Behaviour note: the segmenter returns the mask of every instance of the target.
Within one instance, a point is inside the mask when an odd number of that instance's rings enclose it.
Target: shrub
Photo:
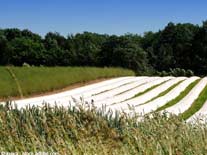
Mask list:
[[[186,77],[194,76],[194,75],[193,71],[189,69],[187,70],[179,68],[173,68],[175,69],[171,69],[167,72],[168,71],[157,72],[156,75],[161,76],[173,76],[177,77],[182,76],[188,76]]]

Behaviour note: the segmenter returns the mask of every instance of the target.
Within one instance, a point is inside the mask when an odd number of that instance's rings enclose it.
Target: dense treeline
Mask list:
[[[48,66],[116,66],[133,69],[135,71],[140,74],[155,74],[165,71],[164,73],[170,72],[176,68],[182,71],[188,70],[189,73],[191,69],[196,75],[203,75],[207,74],[207,20],[200,26],[188,23],[184,24],[179,24],[169,23],[164,29],[157,32],[146,32],[143,36],[131,34],[126,34],[121,36],[91,33],[89,32],[85,32],[81,34],[69,35],[66,37],[62,36],[58,33],[48,32],[44,38],[28,30],[10,29],[0,29],[0,65],[11,65],[20,66],[24,63],[37,66],[43,65]]]

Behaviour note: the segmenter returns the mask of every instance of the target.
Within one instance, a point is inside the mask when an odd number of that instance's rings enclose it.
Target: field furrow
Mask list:
[[[176,104],[164,110],[167,112],[172,113],[177,115],[184,112],[185,111],[190,108],[193,103],[199,96],[199,95],[205,87],[207,83],[207,78],[203,78],[187,95],[180,101]]]
[[[101,82],[84,86],[63,92],[55,94],[48,95],[37,97],[29,98],[13,101],[12,100],[12,104],[16,104],[18,108],[24,108],[27,106],[43,106],[45,102],[51,106],[55,105],[64,107],[71,106],[75,106],[82,105],[86,108],[94,107],[99,108],[105,107],[105,111],[111,110],[115,117],[115,112],[123,112],[131,115],[133,113],[144,115],[145,114],[150,114],[158,111],[162,113],[166,112],[178,115],[189,122],[192,122],[196,117],[205,115],[207,120],[207,77],[201,78],[195,76],[187,78],[188,77],[173,77],[169,76],[165,77],[156,77],[140,76],[138,77],[132,76],[125,77],[115,78]]]
[[[174,77],[166,77],[164,78],[154,77],[154,79],[151,79],[153,80],[149,82],[134,89],[128,91],[116,96],[106,99],[102,100],[98,102],[94,102],[94,105],[98,108],[103,106],[101,105],[104,105],[111,106],[127,100],[134,97],[137,93],[142,92],[156,85],[168,80],[172,79]]]
[[[119,88],[123,86],[127,86],[129,84],[138,81],[136,80],[140,80],[145,78],[147,77],[134,77],[130,79],[124,79],[126,80],[119,81],[115,83],[111,83],[107,85],[105,85],[101,87],[100,86],[93,89],[82,92],[79,93],[72,96],[74,98],[76,98],[74,99],[81,101],[78,99],[82,98],[86,99],[90,97],[92,97],[96,94],[98,94],[104,92],[113,91],[115,89]]]
[[[146,78],[139,78],[135,81],[126,85],[121,86],[109,91],[93,96],[86,98],[84,99],[87,100],[89,103],[92,99],[94,102],[98,102],[98,101],[112,97],[123,92],[130,91],[128,90],[134,89],[139,86],[144,84],[152,80],[154,78],[148,77],[144,77]]]
[[[126,110],[130,107],[132,107],[137,106],[150,100],[162,92],[167,89],[174,84],[182,80],[186,79],[185,77],[181,77],[179,78],[174,78],[168,81],[146,93],[140,96],[133,98],[133,99],[110,106],[111,109],[116,110]]]
[[[146,104],[136,107],[135,108],[136,113],[142,114],[146,114],[156,110],[158,110],[156,109],[164,105],[178,96],[179,96],[179,95],[187,86],[199,78],[197,77],[192,77],[190,78],[189,78],[183,81],[177,86],[165,95],[154,100]]]
[[[188,117],[187,122],[195,122],[199,120],[197,119],[200,118],[199,121],[202,123],[206,123],[207,121],[207,100],[202,107],[199,109],[201,110],[199,110],[193,115],[189,118]]]
[[[88,99],[88,100],[84,98],[84,101],[77,100],[77,98],[75,98],[75,101],[71,101],[72,105],[76,105],[78,102],[78,104],[85,103],[90,103],[88,104],[92,103],[92,99],[93,101],[93,105],[97,107],[98,108],[103,106],[101,105],[107,105],[108,102],[110,104],[115,100],[121,101],[125,99],[130,96],[125,94],[131,92],[132,92],[132,91],[141,87],[143,88],[145,85],[149,85],[152,83],[150,82],[157,84],[155,83],[159,83],[165,79],[162,79],[158,77],[149,77],[151,78],[147,78],[145,84],[142,85],[128,91],[124,93],[123,93],[120,95],[108,97],[100,100],[98,98],[98,101],[94,101],[93,97],[96,97],[94,96],[90,99]],[[64,100],[60,100],[62,101],[60,102],[59,103],[65,106],[66,105],[68,105],[68,101]],[[143,79],[144,81],[146,80],[144,79]],[[140,90],[142,90],[141,88]]]

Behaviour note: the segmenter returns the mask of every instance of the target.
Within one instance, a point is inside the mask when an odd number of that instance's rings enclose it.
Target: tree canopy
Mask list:
[[[131,34],[127,34],[119,36],[115,35],[100,34],[88,32],[80,33],[73,35],[69,35],[65,37],[56,32],[48,32],[44,38],[26,29],[22,30],[16,28],[4,29],[0,29],[0,65],[11,65],[20,66],[24,63],[37,66],[43,65],[48,66],[110,66],[128,68],[132,69],[139,74],[155,74],[163,71],[170,72],[174,69],[182,69],[194,72],[197,75],[207,75],[207,21],[204,21],[201,26],[195,25],[188,23],[180,24],[182,23],[175,24],[171,22],[167,24],[167,25],[164,29],[157,32],[145,32],[144,35]]]

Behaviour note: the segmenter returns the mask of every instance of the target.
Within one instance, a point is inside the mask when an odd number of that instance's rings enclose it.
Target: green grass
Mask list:
[[[141,105],[146,104],[154,100],[167,94],[168,93],[182,82],[185,80],[181,80],[183,81],[180,81],[176,83],[170,87],[166,90],[162,92],[150,100],[142,104],[139,105]]]
[[[137,94],[133,97],[131,98],[134,98],[142,95],[150,91],[163,84],[168,81],[165,81],[159,84],[157,84],[149,88],[144,91],[141,92]]]
[[[130,76],[135,74],[130,70],[118,68],[107,68],[85,67],[10,67],[11,70],[14,74],[21,88],[21,90],[24,96],[28,96],[33,94],[37,94],[64,88],[72,84],[79,83],[83,83],[85,82],[102,78],[106,78],[124,76]],[[4,67],[0,67],[1,74],[0,75],[0,98],[6,98],[10,97],[19,96],[18,89],[15,81]]]
[[[19,95],[18,89],[13,79],[10,74],[5,67],[0,67],[0,98],[4,98],[14,96]]]
[[[198,111],[203,105],[207,100],[207,84],[205,87],[199,95],[199,96],[193,103],[190,108],[183,113],[181,114],[180,115],[181,118],[186,120],[187,119]]]
[[[159,107],[156,111],[160,111],[165,109],[176,104],[177,103],[189,93],[193,88],[197,83],[198,85],[198,82],[202,79],[199,79],[195,81],[190,84],[185,90],[180,93],[180,95],[179,95],[174,99],[170,101],[163,106]]]
[[[163,82],[162,82],[151,87],[139,93],[134,95],[134,96],[123,101],[121,102],[124,102],[132,99],[140,96],[150,91],[159,86],[168,81],[170,80],[168,80]],[[114,104],[114,103],[113,102],[113,104]]]
[[[130,118],[125,115],[120,116],[118,115],[114,118],[112,118],[110,113],[105,114],[103,110],[97,111],[93,109],[87,110],[83,110],[83,108],[59,108],[46,106],[42,108],[30,108],[23,110],[11,109],[10,106],[0,106],[0,152],[57,152],[61,154],[89,155],[93,154],[100,155],[129,155],[133,154],[144,155],[181,155],[185,154],[192,155],[196,154],[197,155],[206,154],[207,150],[207,125],[202,126],[198,124],[194,125],[186,124],[181,118],[174,116],[168,117],[155,114],[153,118],[146,117],[142,122],[137,123],[137,118]]]

